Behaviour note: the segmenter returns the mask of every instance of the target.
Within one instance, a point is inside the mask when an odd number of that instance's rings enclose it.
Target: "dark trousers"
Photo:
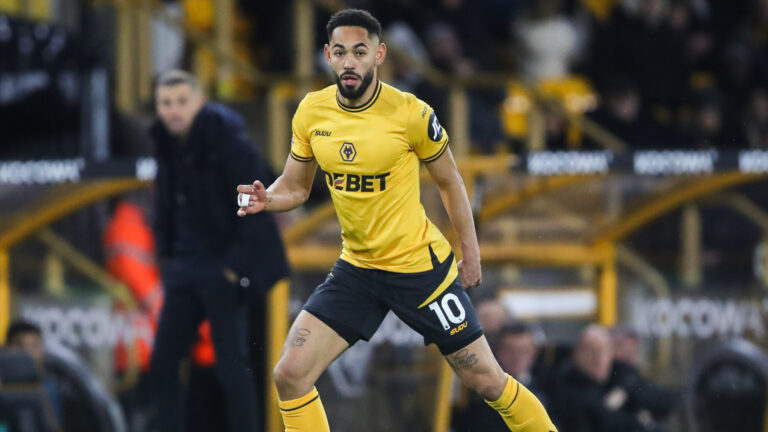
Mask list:
[[[241,288],[227,282],[223,275],[221,264],[213,258],[197,258],[193,259],[171,259],[163,268],[164,300],[156,335],[150,370],[155,407],[163,430],[169,432],[179,432],[183,430],[182,400],[179,377],[180,360],[188,356],[192,344],[196,338],[198,326],[205,318],[210,321],[213,341],[216,355],[216,375],[226,396],[230,422],[235,431],[251,432],[259,430],[257,418],[257,394],[254,384],[254,372],[251,367],[248,343],[248,330],[249,322],[247,297]]]
[[[188,388],[186,402],[187,411],[185,416],[188,432],[206,432],[217,431],[226,432],[232,430],[228,416],[227,399],[216,375],[215,367],[199,367],[194,365],[190,367]]]

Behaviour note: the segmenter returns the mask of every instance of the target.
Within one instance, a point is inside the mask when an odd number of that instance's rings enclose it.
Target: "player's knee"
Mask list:
[[[506,384],[506,379],[500,379],[496,374],[492,374],[478,374],[472,377],[466,384],[466,385],[473,390],[486,400],[494,400],[498,399],[503,391]]]
[[[303,370],[294,363],[283,361],[279,361],[273,371],[273,378],[278,389],[289,389],[298,387],[302,387],[306,378],[306,375]]]
[[[278,387],[288,384],[292,379],[291,375],[291,371],[281,363],[278,363],[273,370],[273,379],[275,383]]]
[[[500,386],[496,383],[488,382],[482,384],[475,388],[475,391],[482,397],[487,400],[494,400],[498,399],[501,395],[503,391],[503,386]]]

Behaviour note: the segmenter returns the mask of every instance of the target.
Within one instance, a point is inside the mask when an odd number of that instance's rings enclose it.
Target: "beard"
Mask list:
[[[339,92],[342,97],[351,100],[360,99],[372,82],[374,73],[374,68],[371,68],[361,80],[360,76],[352,72],[345,72],[341,75],[336,75],[335,78]],[[341,80],[343,75],[353,75],[357,77],[360,83],[357,88],[344,86]]]

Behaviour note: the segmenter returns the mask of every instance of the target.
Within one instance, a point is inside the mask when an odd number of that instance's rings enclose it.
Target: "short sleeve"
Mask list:
[[[437,160],[443,154],[447,148],[449,139],[447,132],[441,126],[433,109],[423,101],[414,97],[409,107],[409,116],[408,139],[414,151],[421,161],[427,163]]]
[[[292,120],[292,135],[290,156],[294,159],[301,162],[308,162],[314,160],[314,155],[310,143],[308,130],[306,126],[306,116],[302,101],[296,111]]]

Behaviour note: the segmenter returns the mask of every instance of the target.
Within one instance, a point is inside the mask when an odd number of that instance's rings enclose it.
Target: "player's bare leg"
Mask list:
[[[511,431],[518,432],[554,432],[556,429],[539,400],[527,389],[502,370],[492,353],[484,335],[478,339],[461,349],[445,357],[464,385],[480,394],[488,404],[498,411]]]
[[[327,325],[307,311],[302,310],[292,325],[282,351],[281,357],[273,373],[280,400],[280,409],[287,432],[322,432],[329,431],[328,422],[321,402],[314,385],[321,374],[336,358],[348,348],[348,343]]]

